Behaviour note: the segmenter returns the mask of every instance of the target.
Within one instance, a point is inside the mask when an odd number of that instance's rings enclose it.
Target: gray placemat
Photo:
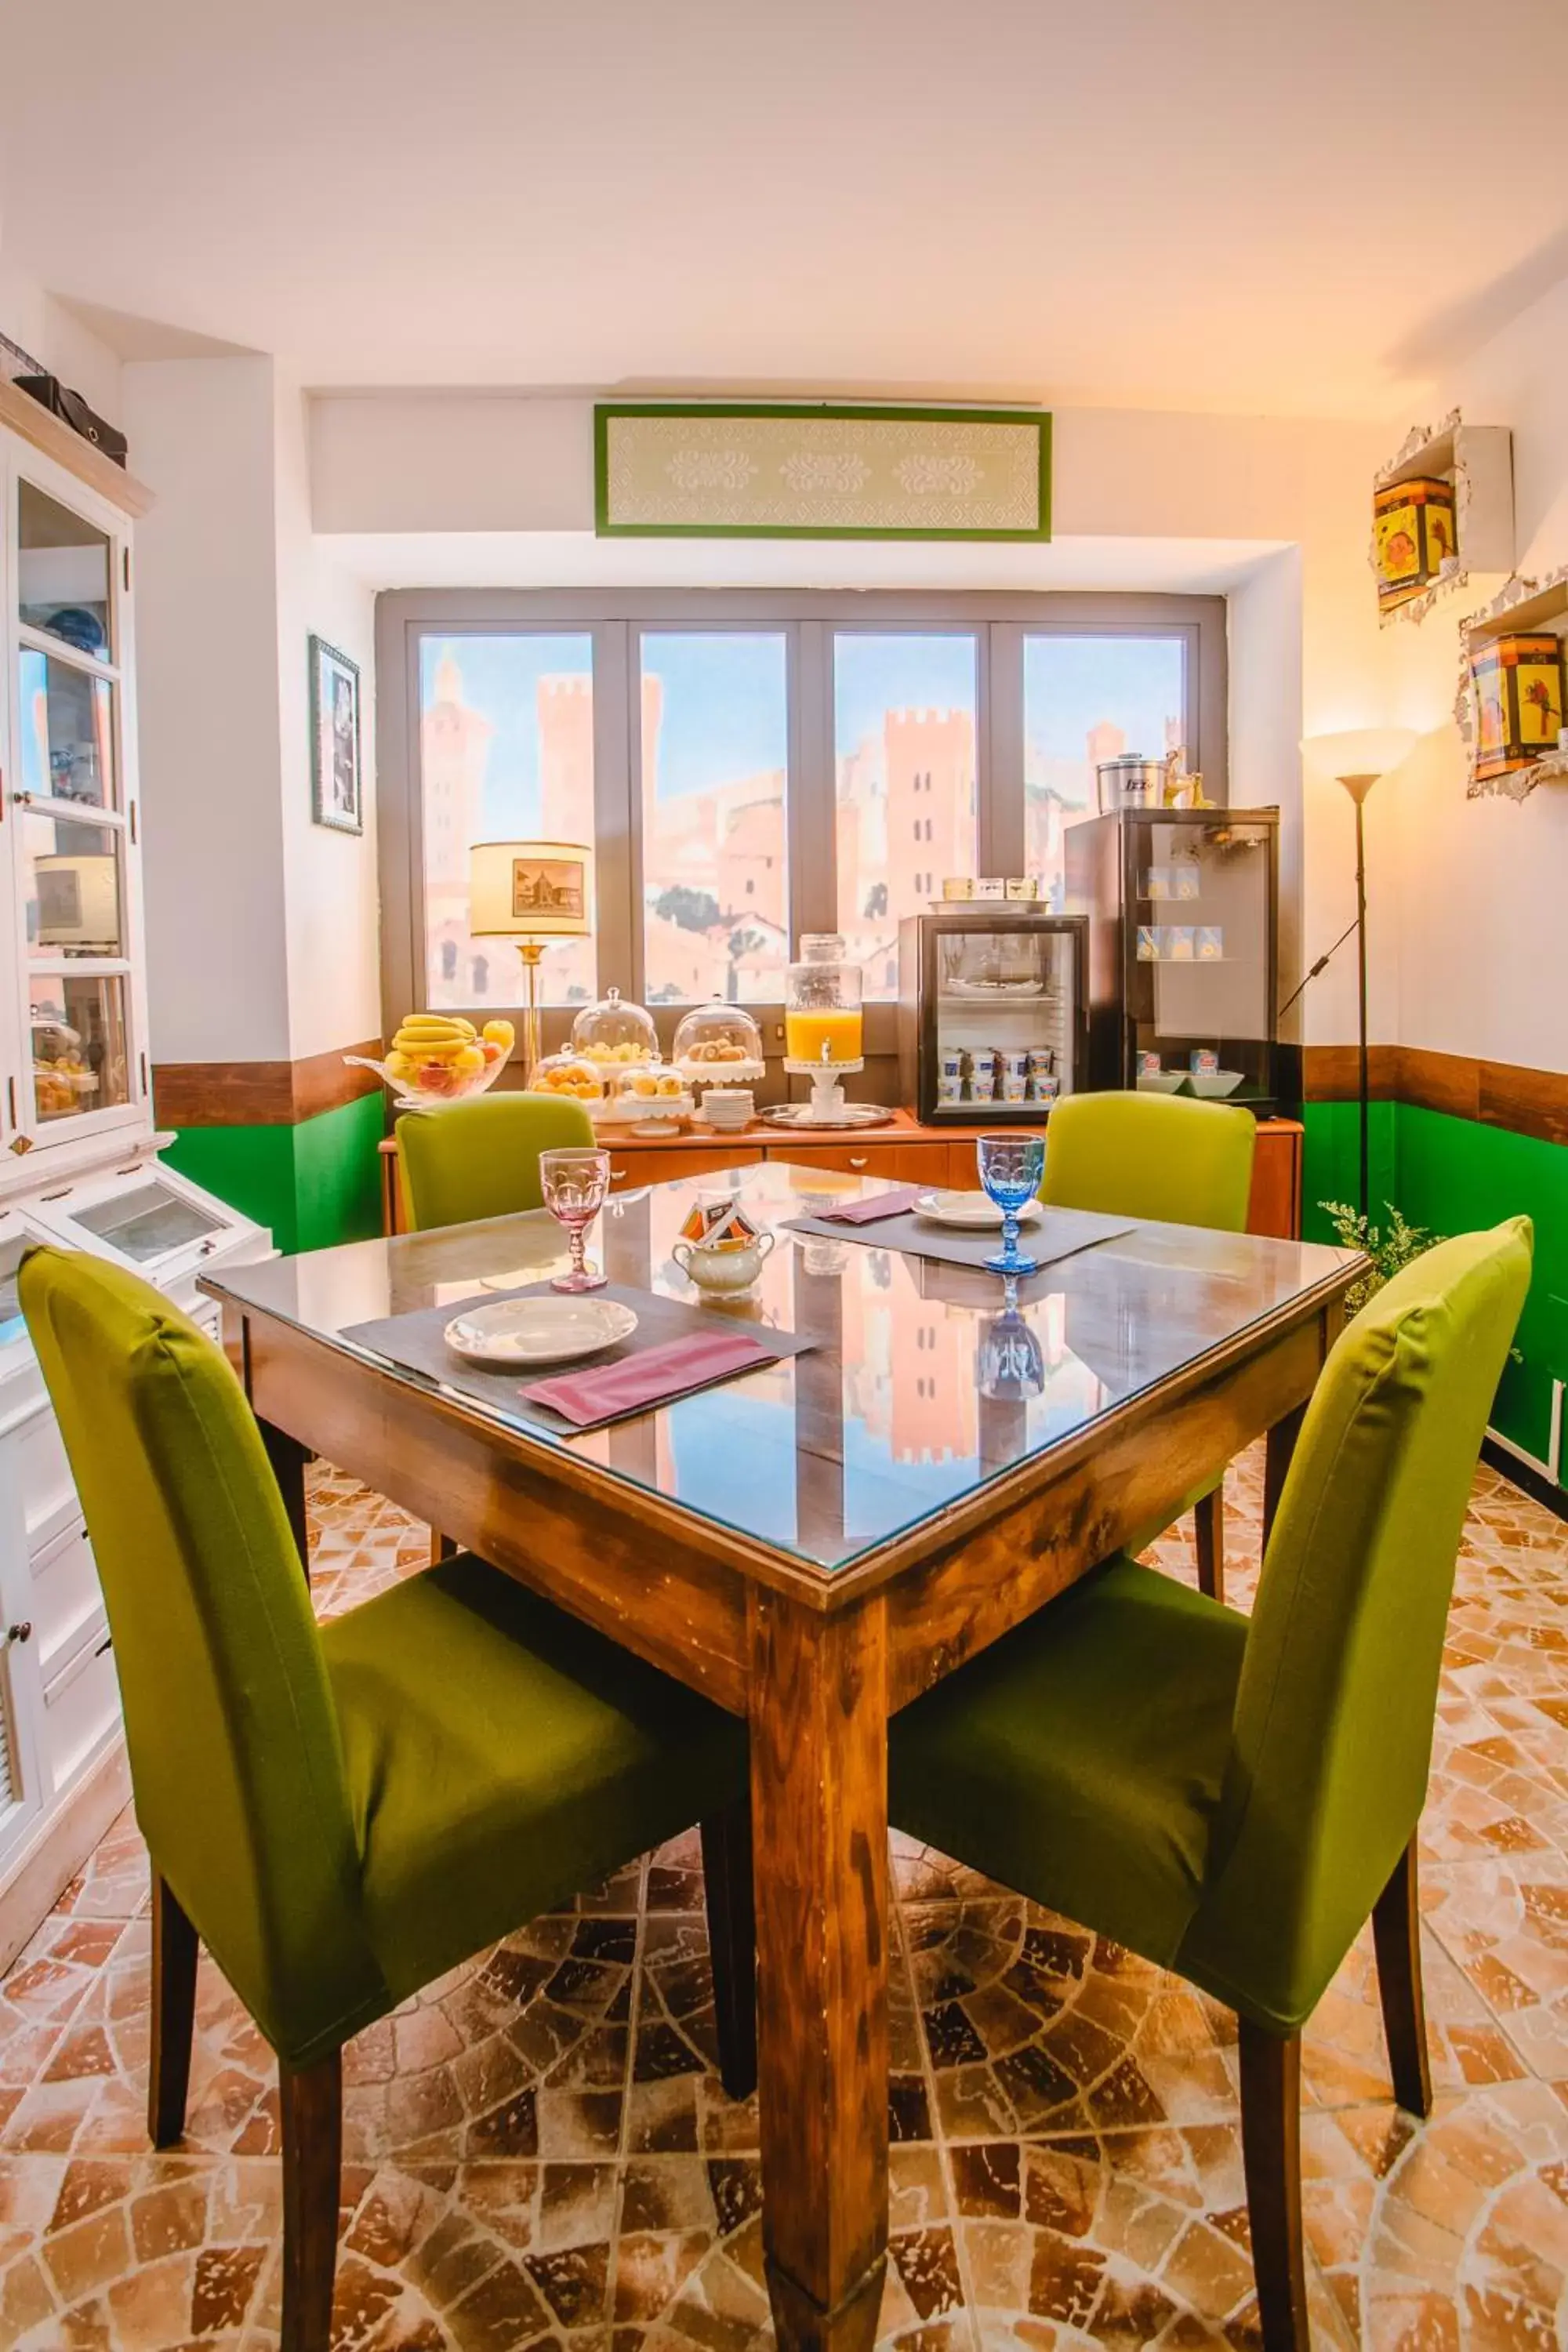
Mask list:
[[[872,1247],[886,1248],[947,1263],[980,1268],[1000,1247],[1000,1231],[962,1232],[926,1222],[909,1211],[880,1221],[850,1224],[821,1217],[805,1217],[784,1221],[791,1230]],[[1020,1227],[1020,1248],[1042,1268],[1132,1231],[1131,1223],[1094,1213],[1047,1208],[1039,1218]]]
[[[456,1318],[480,1306],[551,1292],[548,1281],[344,1328],[340,1337],[451,1391],[476,1402],[501,1420],[535,1425],[554,1434],[575,1434],[660,1408],[656,1403],[609,1412],[592,1422],[579,1423],[521,1396],[523,1388],[556,1376],[586,1372],[688,1336],[715,1330],[752,1337],[772,1359],[787,1358],[819,1345],[816,1339],[778,1329],[731,1312],[714,1312],[639,1288],[606,1284],[592,1296],[628,1306],[638,1315],[638,1328],[627,1340],[568,1362],[493,1372],[464,1360],[445,1345],[444,1329]],[[742,1371],[731,1371],[720,1379],[741,1378]]]

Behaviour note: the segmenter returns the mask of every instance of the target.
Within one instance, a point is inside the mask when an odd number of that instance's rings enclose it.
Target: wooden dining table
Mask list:
[[[758,1968],[759,2107],[767,2282],[784,2347],[868,2347],[876,2337],[888,2237],[888,1721],[1267,1435],[1266,1516],[1361,1259],[1322,1245],[1142,1223],[1023,1282],[1011,1320],[994,1275],[879,1246],[874,1223],[831,1237],[780,1230],[783,1222],[882,1189],[879,1181],[774,1160],[723,1180],[777,1240],[752,1296],[711,1311],[811,1336],[812,1349],[596,1432],[551,1434],[345,1341],[345,1327],[541,1280],[564,1266],[563,1235],[543,1213],[360,1243],[226,1270],[206,1278],[303,1545],[305,1460],[317,1453],[749,1723]],[[661,1184],[612,1200],[590,1236],[590,1251],[616,1284],[692,1300],[670,1248],[708,1181]]]

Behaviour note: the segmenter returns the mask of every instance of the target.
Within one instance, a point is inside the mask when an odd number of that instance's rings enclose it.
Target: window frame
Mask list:
[[[421,637],[584,633],[592,636],[598,981],[645,1002],[641,823],[641,643],[649,633],[782,634],[786,637],[788,905],[792,937],[837,929],[836,755],[832,646],[836,633],[975,635],[977,870],[1005,875],[1024,871],[1024,645],[1031,635],[1179,637],[1185,648],[1184,734],[1190,765],[1202,771],[1210,799],[1228,802],[1227,607],[1225,596],[1111,592],[884,591],[601,587],[569,589],[396,590],[377,597],[377,814],[384,1029],[426,1001],[423,850],[418,766]],[[868,1062],[896,1055],[896,1004],[884,1001],[867,1006]],[[542,1008],[545,1051],[565,1044],[576,1007]],[[770,1051],[782,1043],[783,1003],[751,1005]],[[682,1005],[651,1007],[666,1049]]]

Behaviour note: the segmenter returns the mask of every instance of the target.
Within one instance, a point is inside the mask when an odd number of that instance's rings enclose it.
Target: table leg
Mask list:
[[[885,1602],[879,1598],[830,1617],[760,1589],[751,1602],[751,1752],[759,1969],[760,2115],[766,2268],[780,2352],[871,2352],[879,2320],[887,2248],[888,2130],[887,1640]]]
[[[304,1473],[310,1455],[307,1449],[289,1434],[258,1416],[258,1425],[280,1492],[286,1512],[307,1581],[310,1574],[309,1545],[306,1515]]]
[[[1304,1404],[1294,1409],[1268,1429],[1266,1441],[1262,1540],[1266,1550],[1287,1475],[1306,1411]]]

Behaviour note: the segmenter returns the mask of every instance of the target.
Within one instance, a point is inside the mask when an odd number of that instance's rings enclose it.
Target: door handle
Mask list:
[[[26,1643],[31,1637],[34,1629],[30,1621],[21,1621],[12,1624],[6,1629],[5,1639],[8,1643]]]

